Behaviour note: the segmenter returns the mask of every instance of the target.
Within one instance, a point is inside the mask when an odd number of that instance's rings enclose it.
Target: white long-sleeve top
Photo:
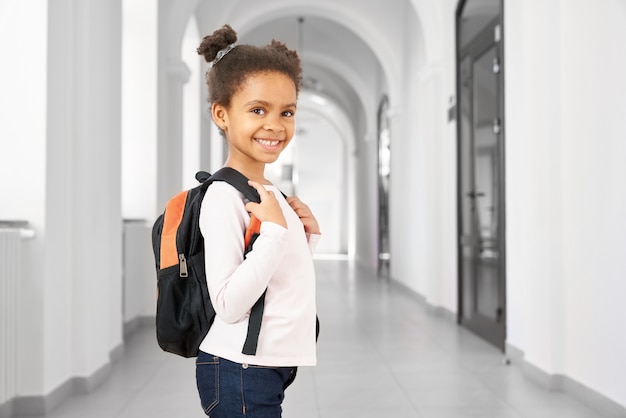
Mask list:
[[[265,186],[267,190],[273,191],[282,209],[289,228],[270,222],[262,222],[260,234],[244,261],[244,232],[250,221],[241,193],[225,182],[215,182],[208,188],[201,206],[200,228],[204,237],[206,273],[209,292],[216,314],[215,321],[200,346],[200,350],[235,362],[274,367],[311,366],[316,364],[316,324],[315,275],[312,254],[320,235],[306,234],[300,220],[275,186]],[[248,320],[251,308],[266,289],[265,305],[256,355],[244,355],[242,350],[247,334]]]

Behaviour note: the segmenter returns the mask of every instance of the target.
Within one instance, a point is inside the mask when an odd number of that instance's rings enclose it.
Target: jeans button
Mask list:
[[[248,364],[247,363],[243,363],[242,366],[243,369],[247,369],[248,368]]]

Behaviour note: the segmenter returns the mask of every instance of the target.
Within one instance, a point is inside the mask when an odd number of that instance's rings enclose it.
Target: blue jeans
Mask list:
[[[201,351],[196,361],[196,380],[202,407],[205,413],[212,418],[279,418],[283,415],[281,405],[284,398],[284,386],[290,379],[295,372],[295,367],[267,367],[236,363]]]

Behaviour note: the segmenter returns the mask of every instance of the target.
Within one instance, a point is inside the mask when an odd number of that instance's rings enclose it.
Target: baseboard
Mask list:
[[[521,365],[525,377],[544,389],[548,391],[563,391],[563,375],[557,374],[549,374],[540,368],[528,362],[524,361]]]
[[[126,339],[138,330],[146,326],[154,326],[155,320],[155,316],[138,316],[125,322],[123,326],[123,331],[124,339]]]
[[[599,412],[608,418],[626,418],[626,406],[621,405],[614,401],[573,379],[568,376],[559,374],[549,374],[536,366],[526,361],[524,352],[510,344],[506,343],[505,348],[506,357],[511,363],[521,368],[525,377],[529,380],[534,382],[547,391],[561,391],[569,394],[587,405],[594,410]],[[425,306],[426,310],[433,315],[444,318],[457,324],[457,314],[443,307],[431,305],[424,296],[395,279],[391,279],[390,283],[399,288],[404,294],[408,294],[419,303]]]
[[[12,399],[0,405],[0,418],[11,418],[13,415],[13,406],[14,400]]]
[[[505,349],[506,354],[512,363],[520,367],[527,378],[546,390],[553,391],[561,391],[569,394],[587,405],[607,418],[626,418],[626,406],[621,405],[592,389],[575,380],[568,376],[560,374],[549,374],[538,367],[526,361],[523,351],[507,343]]]
[[[110,359],[113,364],[122,359],[124,354],[125,349],[125,345],[122,341],[118,346],[111,350],[110,355],[109,354]]]
[[[14,416],[44,416],[51,412],[65,400],[74,394],[74,378],[70,378],[46,395],[36,396],[19,396],[14,399],[13,404],[13,410]]]
[[[33,417],[38,416],[44,416],[50,413],[67,399],[74,395],[82,395],[91,393],[109,378],[112,370],[112,363],[118,360],[123,354],[123,343],[111,350],[110,357],[111,361],[105,364],[89,376],[83,377],[74,377],[70,378],[46,395],[38,396],[18,396],[0,407],[0,418],[5,418],[25,416]]]
[[[400,289],[403,294],[408,295],[422,305],[426,310],[430,314],[434,316],[442,317],[451,321],[457,324],[457,314],[454,312],[444,307],[440,306],[436,306],[429,303],[425,297],[421,294],[417,292],[413,289],[407,286],[403,283],[395,279],[391,278],[390,280],[390,284]]]
[[[103,382],[107,380],[111,374],[112,368],[112,361],[104,365],[90,376],[88,377],[76,377],[72,378],[73,384],[73,393],[82,395],[91,393],[100,386]]]
[[[425,301],[427,312],[435,316],[442,317],[455,323],[457,323],[457,314],[454,312],[444,307],[440,306],[435,306]]]
[[[564,391],[579,399],[593,409],[598,411],[610,418],[626,418],[626,406],[621,405],[599,393],[572,379],[566,376],[563,376],[563,387]]]
[[[505,354],[508,361],[522,369],[524,376],[546,390],[551,391],[561,391],[569,394],[587,405],[594,410],[599,412],[608,418],[626,418],[626,406],[621,405],[566,375],[556,374],[549,374],[536,366],[526,361],[524,352],[511,344],[505,343]],[[425,306],[427,312],[457,323],[457,314],[443,307],[431,305],[424,296],[395,279],[391,279],[390,283],[399,288],[404,294],[408,294],[419,303]]]

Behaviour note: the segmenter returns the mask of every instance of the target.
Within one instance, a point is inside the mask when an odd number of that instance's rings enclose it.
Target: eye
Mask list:
[[[282,116],[287,117],[293,117],[295,113],[295,112],[291,110],[287,110],[282,112]]]
[[[251,110],[251,112],[259,115],[263,115],[265,114],[265,110],[261,108],[255,108]]]

